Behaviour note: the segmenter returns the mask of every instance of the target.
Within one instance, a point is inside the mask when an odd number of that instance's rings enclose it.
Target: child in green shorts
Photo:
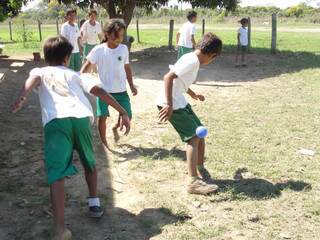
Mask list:
[[[130,121],[127,112],[119,105],[117,101],[100,87],[103,84],[97,79],[92,79],[86,76],[82,76],[66,67],[68,64],[73,46],[63,36],[50,38],[44,42],[44,57],[48,66],[41,68],[36,68],[31,71],[29,76],[21,90],[19,96],[14,105],[12,111],[17,112],[22,106],[31,90],[37,88],[39,94],[44,132],[45,169],[47,174],[47,179],[50,186],[51,198],[55,228],[55,240],[71,239],[71,232],[65,228],[64,217],[64,177],[76,174],[77,170],[72,163],[72,158],[73,150],[77,151],[85,171],[85,175],[89,191],[88,206],[89,216],[94,217],[101,217],[104,211],[97,196],[97,172],[95,166],[95,161],[93,151],[93,141],[91,129],[91,124],[93,121],[93,114],[91,106],[83,91],[84,90],[93,95],[97,96],[103,101],[115,108],[120,113],[120,123],[121,127],[125,126],[127,135],[130,129]]]
[[[77,15],[77,13],[75,9],[68,9],[66,13],[66,17],[67,21],[61,26],[61,35],[65,37],[71,44],[73,47],[72,54],[71,54],[69,62],[68,67],[75,71],[79,71],[81,69],[82,63],[82,48],[80,31],[76,23]]]
[[[196,128],[203,125],[184,97],[184,93],[189,94],[193,99],[203,101],[205,100],[204,96],[197,94],[190,89],[191,84],[195,82],[199,69],[200,65],[206,65],[213,61],[221,52],[222,48],[222,41],[215,35],[211,33],[207,33],[197,47],[195,51],[184,55],[177,61],[175,65],[170,66],[170,70],[164,77],[164,88],[158,98],[157,103],[159,110],[159,121],[169,121],[178,133],[183,141],[187,143],[187,150],[186,154],[189,174],[191,179],[187,189],[190,194],[208,194],[217,191],[218,186],[214,184],[209,173],[204,166],[205,141],[196,136]],[[198,171],[201,177],[198,177]]]
[[[128,113],[131,120],[132,114],[130,100],[129,96],[127,92],[126,83],[128,82],[133,96],[137,95],[137,90],[133,83],[132,73],[129,61],[129,52],[127,46],[121,43],[123,40],[126,28],[124,21],[120,19],[111,19],[104,27],[104,38],[103,43],[93,48],[87,57],[87,60],[84,64],[81,70],[82,73],[90,72],[92,67],[96,65],[97,67],[99,77],[103,85],[104,90],[111,94]],[[97,116],[99,117],[98,126],[101,140],[106,147],[109,148],[106,138],[106,122],[108,117],[110,116],[107,103],[106,105],[100,98],[97,98]],[[114,136],[116,143],[119,139],[118,129],[120,126],[119,122],[120,118],[119,117],[117,123],[112,128]]]
[[[176,35],[176,41],[178,48],[178,55],[177,59],[188,53],[193,52],[194,49],[196,44],[195,41],[194,37],[196,33],[195,23],[197,20],[197,14],[198,13],[193,10],[188,12],[187,17],[188,21],[182,25]]]

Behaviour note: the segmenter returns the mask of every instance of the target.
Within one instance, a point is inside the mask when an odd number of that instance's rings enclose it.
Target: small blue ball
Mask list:
[[[199,126],[196,130],[196,135],[200,138],[205,138],[208,134],[208,130],[207,128],[203,126]]]

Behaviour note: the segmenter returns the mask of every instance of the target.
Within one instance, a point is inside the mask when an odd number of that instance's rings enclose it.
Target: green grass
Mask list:
[[[7,25],[1,25],[4,27],[0,27],[0,41],[7,42],[5,45],[4,54],[17,56],[22,55],[30,55],[36,51],[41,51],[42,44],[39,40],[39,35],[37,26],[31,25],[27,25],[26,28],[30,32],[32,32],[32,39],[24,44],[19,39],[19,35],[16,28],[18,26],[14,24],[13,31],[13,38],[14,42],[10,42],[9,31]],[[318,45],[320,38],[320,33],[306,33],[284,32],[278,32],[278,45],[277,47],[279,51],[308,52],[319,53],[320,51]],[[167,46],[168,44],[168,30],[164,29],[140,29],[140,37],[141,43],[137,42],[136,32],[134,28],[129,28],[128,33],[133,36],[136,40],[133,45],[133,49],[138,49],[154,47]],[[212,31],[218,35],[223,41],[225,45],[225,52],[235,51],[236,43],[236,30],[221,30],[221,26],[229,27],[229,25],[219,25],[219,29],[214,29],[214,26],[208,26],[208,31]],[[270,32],[258,31],[252,31],[252,48],[257,52],[269,52],[271,41],[271,36]],[[56,27],[53,25],[43,25],[42,31],[43,39],[47,38],[47,37],[56,35]],[[196,39],[201,39],[201,29],[198,29]],[[175,30],[174,37],[177,30],[176,28]],[[232,26],[236,29],[235,25]]]

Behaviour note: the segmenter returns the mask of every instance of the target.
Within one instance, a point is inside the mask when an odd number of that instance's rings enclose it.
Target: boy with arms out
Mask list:
[[[195,45],[196,45],[194,37],[196,32],[196,29],[194,24],[197,20],[197,14],[195,11],[192,11],[188,12],[187,17],[188,21],[182,25],[178,32],[176,36],[176,41],[178,48],[178,59],[185,54],[191,52],[195,49]]]
[[[44,54],[45,60],[48,66],[41,68],[36,68],[31,71],[29,76],[21,90],[19,96],[14,105],[12,111],[17,112],[22,106],[25,101],[27,96],[33,89],[38,88],[44,131],[44,136],[45,168],[50,188],[54,222],[55,228],[55,240],[71,239],[71,232],[66,229],[64,221],[64,177],[76,174],[77,170],[72,163],[72,159],[73,149],[77,150],[82,164],[85,170],[85,176],[89,191],[89,196],[88,200],[89,208],[89,215],[92,217],[101,217],[104,211],[97,196],[97,173],[93,151],[93,141],[90,123],[93,123],[93,115],[91,106],[83,91],[84,90],[91,94],[99,97],[117,110],[120,115],[120,123],[121,127],[125,126],[126,130],[126,135],[130,130],[130,123],[127,112],[107,93],[101,87],[101,82],[97,79],[88,79],[67,68],[68,63],[73,48],[66,38],[61,36],[47,39],[44,44]]]
[[[70,61],[68,67],[74,70],[75,71],[79,71],[81,67],[82,63],[81,57],[82,53],[82,48],[80,31],[76,23],[77,13],[75,9],[68,9],[66,13],[66,22],[62,24],[61,29],[61,35],[65,37],[71,44],[73,47],[72,53],[70,57]]]
[[[87,56],[87,60],[80,71],[83,73],[90,72],[92,66],[96,65],[100,79],[103,84],[104,90],[112,95],[128,113],[130,120],[132,117],[130,99],[127,92],[126,85],[127,81],[134,97],[138,92],[133,83],[132,73],[129,61],[129,52],[127,46],[121,43],[124,37],[126,26],[122,19],[112,19],[104,26],[104,38],[103,43],[93,48],[89,55]],[[106,147],[109,148],[106,138],[106,123],[107,119],[110,115],[108,109],[108,105],[99,98],[97,98],[97,116],[99,117],[98,126],[101,140]],[[112,129],[116,143],[119,139],[118,129],[120,126],[119,117],[117,123],[112,128]]]
[[[214,185],[209,173],[204,167],[204,163],[205,141],[196,136],[196,128],[202,125],[199,119],[193,111],[183,94],[187,92],[193,99],[203,101],[205,100],[204,96],[197,94],[190,89],[191,84],[195,82],[200,65],[206,65],[213,61],[221,52],[222,48],[222,41],[215,35],[211,33],[207,33],[199,44],[195,51],[184,55],[177,61],[175,65],[170,66],[170,70],[164,77],[164,88],[157,100],[157,104],[159,109],[159,121],[169,121],[178,133],[183,141],[187,143],[187,149],[186,154],[189,174],[191,178],[187,190],[190,194],[201,194],[205,195],[217,191],[218,186]],[[198,177],[198,171],[201,177]]]

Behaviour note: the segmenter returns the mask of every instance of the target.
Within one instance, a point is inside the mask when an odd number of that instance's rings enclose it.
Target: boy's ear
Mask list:
[[[69,64],[70,56],[72,55],[67,55],[64,60],[64,64],[67,65]]]

